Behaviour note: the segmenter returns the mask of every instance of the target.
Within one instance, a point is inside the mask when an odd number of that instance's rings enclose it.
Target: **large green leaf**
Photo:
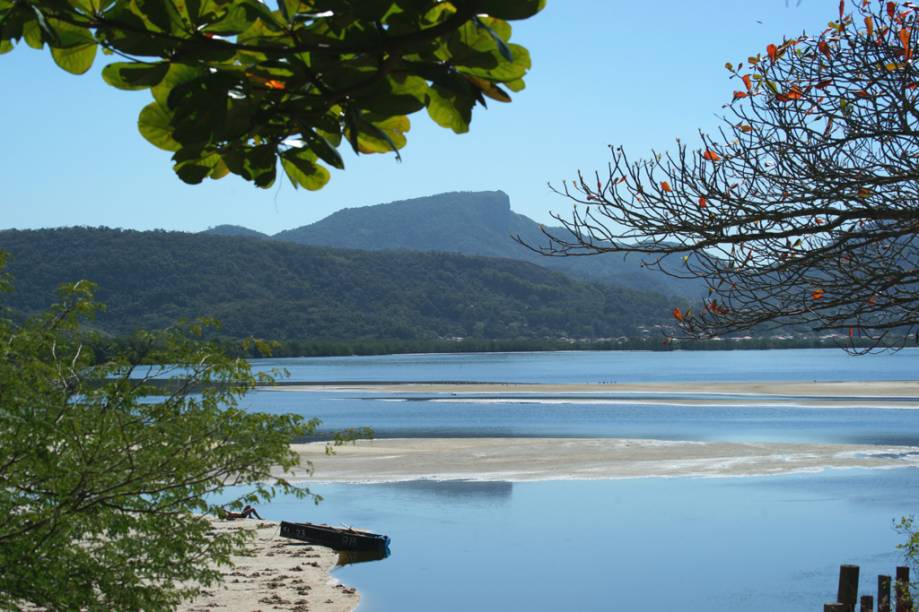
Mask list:
[[[96,45],[96,40],[90,30],[86,28],[73,25],[61,20],[53,18],[47,18],[47,25],[50,30],[51,39],[49,43],[56,47],[66,48],[86,46],[90,44]]]
[[[271,186],[275,182],[277,161],[276,157],[277,153],[276,146],[269,144],[252,147],[245,156],[245,172],[258,187],[266,188]]]
[[[170,64],[165,62],[159,62],[150,64],[137,62],[118,62],[107,65],[102,72],[102,77],[111,86],[125,90],[138,90],[152,87],[160,83],[168,72]]]
[[[476,17],[475,23],[479,28],[483,29],[491,36],[495,43],[501,56],[508,61],[513,61],[513,55],[506,43],[510,35],[510,26],[505,21],[483,17],[481,18]],[[503,34],[495,29],[501,25],[506,26]]]
[[[141,112],[138,119],[138,129],[145,139],[159,148],[169,151],[178,151],[180,147],[179,143],[172,137],[171,115],[161,106],[155,102],[146,106]]]
[[[23,24],[22,31],[23,38],[28,46],[34,49],[41,49],[43,46],[42,30],[39,24],[38,20],[32,20]]]
[[[169,33],[180,28],[182,24],[177,14],[170,4],[164,0],[134,0],[134,3],[139,13],[149,25],[153,26],[151,30]]]
[[[292,149],[281,155],[281,164],[292,184],[296,187],[301,186],[309,190],[319,190],[330,180],[330,174],[327,169],[315,163],[310,151],[301,149]]]
[[[18,4],[5,11],[0,17],[0,39],[7,40],[18,40],[22,37],[25,24],[29,22],[37,19],[37,14],[32,11],[26,6],[22,4]]]
[[[185,162],[174,166],[174,170],[181,180],[188,184],[200,184],[205,178],[209,176],[212,171],[211,167],[204,164]]]
[[[546,0],[487,0],[479,3],[478,8],[479,11],[498,18],[512,20],[525,19],[531,17],[543,9],[546,5]]]
[[[159,84],[152,88],[152,93],[155,100],[162,105],[166,107],[169,95],[174,87],[197,78],[204,75],[204,70],[198,67],[180,63],[170,63],[168,71]]]
[[[238,4],[233,4],[222,14],[217,18],[206,25],[203,29],[205,32],[217,34],[237,34],[246,31],[256,20],[257,16],[243,6]]]
[[[321,135],[314,133],[306,133],[304,137],[309,146],[318,157],[333,167],[340,169],[344,169],[344,163],[337,149],[333,146]]]
[[[410,119],[406,116],[395,116],[379,121],[372,122],[360,117],[356,118],[349,130],[357,130],[357,141],[359,153],[382,153],[395,152],[398,158],[398,151],[407,144],[405,134],[410,128]]]
[[[462,134],[469,131],[469,124],[472,119],[472,110],[475,100],[470,91],[471,85],[461,78],[463,88],[455,81],[447,81],[434,85],[428,93],[428,114],[439,126],[449,128],[458,134]]]
[[[387,115],[406,115],[417,111],[423,108],[428,87],[427,82],[422,78],[415,76],[402,77],[404,78],[388,77],[380,81],[364,92],[356,100],[357,104],[361,107],[376,114]]]
[[[512,54],[513,60],[509,61],[503,60],[492,67],[480,65],[462,60],[456,61],[461,71],[466,73],[496,81],[513,81],[521,79],[531,67],[531,60],[528,50],[520,45],[510,44],[508,46]]]
[[[63,48],[52,48],[51,53],[54,60],[57,65],[66,71],[73,74],[83,74],[90,69],[94,61],[97,51],[97,47],[96,43],[91,43],[78,46]]]

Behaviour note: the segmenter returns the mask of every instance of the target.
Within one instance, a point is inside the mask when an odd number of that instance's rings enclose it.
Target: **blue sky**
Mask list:
[[[820,31],[835,14],[838,0],[629,0],[550,0],[547,9],[529,21],[515,23],[513,40],[529,48],[534,60],[526,90],[515,95],[512,104],[476,108],[471,132],[460,136],[434,125],[423,112],[414,115],[402,164],[391,155],[346,156],[346,171],[333,171],[332,181],[320,192],[296,190],[285,180],[263,191],[234,176],[196,186],[183,185],[172,172],[168,154],[149,145],[136,131],[136,115],[149,99],[148,92],[125,92],[109,88],[94,70],[81,78],[64,73],[53,64],[47,52],[21,47],[0,58],[0,108],[4,137],[0,157],[0,228],[31,228],[79,225],[194,231],[229,222],[270,233],[314,222],[341,208],[374,204],[447,191],[501,189],[510,195],[512,208],[539,221],[549,221],[549,210],[564,213],[570,206],[546,186],[574,176],[577,170],[605,169],[608,144],[623,145],[632,156],[670,147],[677,136],[690,143],[699,129],[715,129],[721,109],[735,87],[724,68],[725,61],[738,61],[787,35]]]

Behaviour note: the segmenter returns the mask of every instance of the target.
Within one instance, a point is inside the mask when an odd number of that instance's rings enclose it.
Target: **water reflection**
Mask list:
[[[390,556],[390,550],[388,546],[382,549],[360,550],[342,550],[338,551],[339,556],[337,563],[338,567],[362,563],[382,560]]]
[[[466,501],[483,500],[498,501],[509,500],[513,492],[513,483],[505,481],[479,481],[457,480],[444,481],[422,480],[400,482],[375,485],[386,489],[390,489],[397,493],[413,493],[420,496],[449,498],[453,501],[460,500]]]

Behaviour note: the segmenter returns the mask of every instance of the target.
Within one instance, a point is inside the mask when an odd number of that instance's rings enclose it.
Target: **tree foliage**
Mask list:
[[[110,86],[126,90],[149,90],[154,100],[141,110],[137,124],[142,135],[155,146],[173,153],[174,170],[183,181],[193,184],[234,173],[264,188],[275,182],[278,162],[294,185],[316,190],[331,178],[327,167],[344,168],[338,148],[345,139],[356,153],[397,153],[406,143],[410,115],[424,108],[435,122],[458,133],[468,131],[474,105],[491,100],[510,102],[508,91],[522,91],[530,60],[527,49],[511,42],[511,20],[528,18],[542,9],[546,0],[280,0],[269,6],[258,0],[0,0],[0,54],[23,42],[34,48],[48,47],[58,67],[78,75],[90,70],[99,48],[124,60],[106,64],[101,75]]]
[[[13,609],[26,602],[52,609],[167,609],[194,593],[196,586],[212,585],[218,577],[214,564],[224,563],[246,543],[245,531],[213,534],[203,513],[214,511],[209,496],[232,484],[252,484],[253,489],[239,501],[269,500],[276,490],[306,496],[307,490],[270,477],[272,465],[288,468],[299,462],[288,446],[293,437],[311,434],[318,423],[295,416],[248,413],[237,407],[237,399],[257,382],[246,361],[229,358],[197,337],[201,330],[194,325],[153,334],[139,332],[120,351],[96,365],[79,320],[95,313],[91,284],[79,282],[63,289],[61,303],[20,325],[0,319],[0,608]],[[165,391],[153,381],[172,376],[176,384]]]
[[[100,284],[99,297],[108,307],[93,323],[100,330],[123,337],[137,326],[154,330],[178,320],[203,314],[220,320],[223,337],[242,338],[250,335],[273,340],[416,340],[457,337],[494,339],[635,336],[638,326],[664,322],[668,301],[660,295],[579,282],[537,266],[518,261],[440,253],[347,251],[256,239],[164,232],[144,232],[81,228],[0,232],[0,248],[11,252],[10,268],[18,289],[9,302],[19,313],[35,313],[52,298],[55,287],[70,278],[84,277]]]
[[[910,3],[857,0],[848,14],[845,1],[827,29],[816,35],[803,35],[766,46],[766,51],[725,67],[738,84],[717,134],[701,133],[701,146],[694,148],[678,141],[676,150],[633,161],[621,147],[614,147],[608,173],[579,177],[559,190],[574,202],[574,215],[560,219],[575,237],[557,236],[546,252],[562,256],[605,252],[636,253],[645,257],[646,265],[679,277],[705,279],[709,294],[697,310],[673,309],[673,316],[687,335],[700,336],[793,323],[869,339],[876,343],[900,342],[919,328],[919,243],[916,239],[919,216],[919,74],[914,58],[919,38],[918,8]]]

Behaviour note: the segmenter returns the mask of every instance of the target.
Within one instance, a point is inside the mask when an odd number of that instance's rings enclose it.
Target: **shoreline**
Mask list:
[[[919,409],[919,381],[819,382],[803,382],[799,381],[771,382],[751,382],[606,383],[545,384],[533,383],[437,383],[415,382],[296,383],[258,388],[270,392],[356,392],[406,396],[398,399],[463,402],[511,402],[638,403],[655,405],[751,407]]]
[[[418,480],[531,481],[564,480],[612,480],[629,478],[762,476],[838,468],[884,469],[902,467],[919,467],[919,447],[818,444],[704,442],[613,438],[390,438],[362,441],[336,448],[333,456],[326,456],[324,442],[290,445],[301,457],[301,466],[284,475],[289,480],[328,483],[380,483]],[[314,469],[311,474],[307,468],[310,463]]]
[[[223,582],[204,590],[197,598],[181,603],[176,610],[180,612],[204,612],[213,609],[246,610],[281,610],[307,612],[352,612],[360,603],[360,594],[353,588],[342,584],[330,574],[338,560],[338,553],[328,548],[279,537],[279,521],[242,519],[230,521],[213,519],[214,530],[249,529],[255,532],[248,554],[233,557],[231,566],[220,568]]]

